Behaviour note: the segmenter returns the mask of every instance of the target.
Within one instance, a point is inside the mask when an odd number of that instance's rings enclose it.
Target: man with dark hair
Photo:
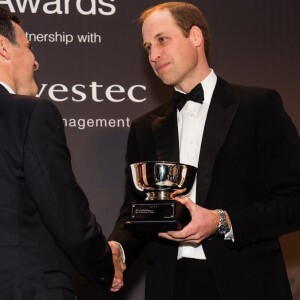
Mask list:
[[[13,27],[13,22],[19,25],[20,25],[20,21],[18,17],[5,10],[1,8],[0,9],[1,13],[0,26],[0,31],[1,35],[5,36],[12,44],[16,44],[17,43],[16,39],[16,35],[15,31]]]
[[[113,248],[113,253],[122,257],[123,249],[128,266],[149,244],[146,283],[146,300],[169,300],[199,299],[204,300],[263,300],[270,299],[291,300],[292,296],[280,247],[278,236],[300,229],[300,144],[297,130],[284,110],[279,94],[273,90],[263,88],[247,87],[230,84],[215,75],[208,62],[208,28],[203,15],[197,7],[185,2],[168,2],[152,7],[141,14],[144,47],[148,54],[149,61],[155,73],[165,84],[174,86],[174,100],[162,105],[132,122],[128,139],[126,160],[128,164],[144,161],[177,161],[198,167],[197,179],[188,197],[176,198],[190,210],[191,220],[182,230],[159,233],[157,238],[138,238],[134,233],[124,230],[123,224],[130,218],[130,201],[142,200],[142,196],[136,194],[127,172],[126,196],[113,232],[110,237]]]
[[[0,7],[0,176],[0,300],[59,300],[76,299],[72,279],[75,270],[97,287],[104,287],[116,292],[123,284],[122,275],[125,265],[116,257],[112,253],[99,225],[89,208],[88,200],[77,183],[72,170],[70,154],[66,142],[62,118],[56,107],[50,101],[34,98],[38,90],[33,74],[39,66],[33,54],[29,43],[17,17]]]

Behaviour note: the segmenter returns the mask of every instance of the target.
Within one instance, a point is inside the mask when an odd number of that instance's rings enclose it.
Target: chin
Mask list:
[[[160,77],[161,80],[164,84],[169,85],[175,85],[175,82],[173,80],[166,78]]]

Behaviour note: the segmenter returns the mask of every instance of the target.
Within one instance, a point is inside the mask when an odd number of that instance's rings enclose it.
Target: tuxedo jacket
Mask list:
[[[75,270],[79,271],[84,277],[96,286],[110,286],[114,273],[111,251],[101,230],[89,208],[88,201],[77,183],[72,170],[70,156],[66,143],[62,118],[57,109],[50,101],[10,94],[0,85],[0,269],[0,300],[56,300],[75,299],[72,278]]]
[[[228,212],[233,226],[234,242],[225,240],[221,237],[213,236],[202,242],[205,254],[219,293],[222,300],[241,300],[292,299],[278,236],[300,229],[300,145],[297,130],[284,110],[278,93],[270,89],[244,87],[230,84],[218,78],[209,109],[203,134],[197,174],[197,204],[210,209],[222,208]],[[141,196],[137,195],[131,183],[129,172],[127,173],[126,196],[113,232],[110,237],[123,244],[128,266],[147,244],[150,248],[147,263],[146,290],[146,300],[173,299],[174,279],[178,247],[178,243],[156,238],[138,237],[123,228],[123,224],[128,220],[130,213],[129,201],[141,200]],[[179,150],[177,120],[177,113],[171,101],[138,118],[132,124],[128,139],[127,152],[127,164],[143,161],[179,161]]]

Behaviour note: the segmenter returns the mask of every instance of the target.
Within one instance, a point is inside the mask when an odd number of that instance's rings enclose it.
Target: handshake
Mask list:
[[[113,262],[115,270],[114,278],[110,289],[111,292],[115,292],[119,291],[122,287],[124,283],[123,280],[123,272],[125,271],[126,267],[124,260],[123,251],[122,253],[121,247],[117,242],[113,241],[108,241],[109,245],[111,249],[112,253]]]

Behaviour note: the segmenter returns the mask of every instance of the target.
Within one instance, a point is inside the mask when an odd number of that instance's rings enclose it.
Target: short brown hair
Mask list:
[[[188,37],[191,29],[194,25],[201,29],[204,40],[205,53],[207,58],[209,53],[209,40],[208,25],[206,20],[203,14],[198,7],[192,4],[184,2],[166,2],[161,4],[151,7],[142,12],[139,19],[142,24],[148,16],[157,11],[166,9],[170,11],[171,14],[174,18],[177,24],[182,30],[184,35]]]

